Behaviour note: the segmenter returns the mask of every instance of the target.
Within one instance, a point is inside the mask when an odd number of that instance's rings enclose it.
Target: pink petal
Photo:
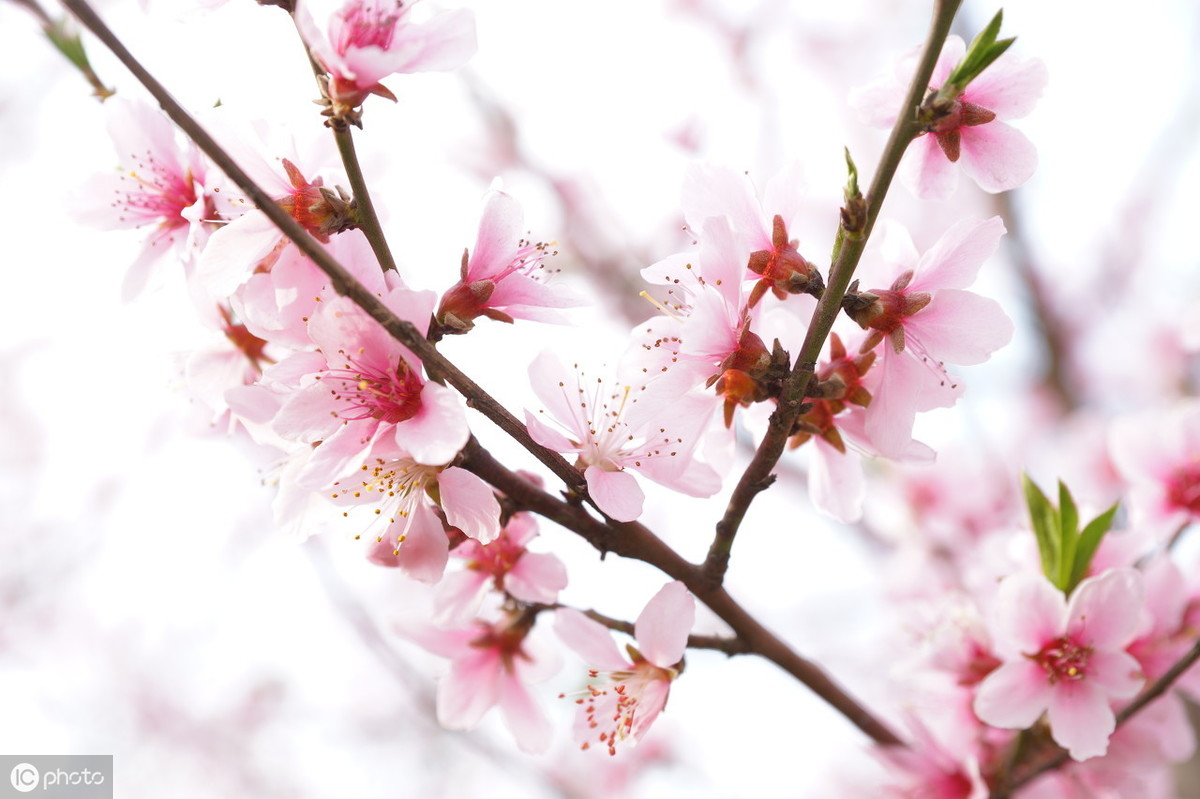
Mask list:
[[[435,612],[432,620],[438,625],[447,626],[469,622],[477,613],[490,584],[487,573],[472,569],[464,569],[460,571],[445,574],[435,589],[434,602]]]
[[[771,248],[771,234],[764,224],[763,215],[753,184],[748,176],[727,167],[710,164],[694,164],[689,168],[684,181],[682,206],[688,226],[694,231],[702,231],[707,220],[714,217],[727,217],[734,231],[744,237],[752,250]]]
[[[1123,651],[1101,651],[1094,651],[1089,659],[1086,680],[1104,692],[1106,696],[1116,699],[1129,699],[1136,695],[1145,683],[1141,666],[1135,658]]]
[[[569,317],[555,309],[577,307],[587,304],[586,300],[571,287],[559,283],[546,284],[520,273],[511,273],[496,284],[496,288],[487,302],[487,306],[505,311],[515,318],[562,323],[570,321]]]
[[[623,522],[636,520],[642,514],[644,494],[633,475],[625,471],[609,471],[593,466],[588,466],[584,473],[590,497],[594,500],[598,508],[614,520]]]
[[[549,721],[526,686],[512,675],[506,672],[500,679],[499,701],[505,722],[523,753],[536,754],[546,751],[551,741],[553,730]]]
[[[281,243],[282,235],[274,224],[260,211],[254,210],[214,231],[208,240],[197,264],[197,275],[204,288],[215,298],[227,297],[249,278],[255,265]]]
[[[412,578],[424,582],[436,582],[443,576],[449,556],[448,540],[441,523],[427,505],[422,504],[408,517],[407,526],[402,528],[400,524],[393,524],[388,531],[387,536],[395,536],[398,530],[403,529],[406,538],[398,547],[398,553],[394,556],[396,565]],[[395,544],[394,538],[384,537],[383,545]]]
[[[1014,119],[1024,117],[1030,113],[1043,93],[1048,77],[1046,66],[1040,59],[1018,60],[1009,53],[1003,56],[991,65],[977,78],[970,85],[963,96],[964,100],[991,110],[1001,119]]]
[[[464,656],[452,662],[451,670],[439,683],[437,695],[437,716],[440,724],[448,730],[468,730],[473,728],[487,710],[496,704],[500,694],[501,661],[498,652],[492,648],[474,648]]]
[[[467,442],[470,432],[463,408],[457,394],[452,390],[430,381],[422,387],[420,411],[411,418],[396,425],[395,436],[397,444],[407,450],[416,462],[428,465],[442,465],[452,460]]]
[[[1068,749],[1072,758],[1078,762],[1107,753],[1109,738],[1115,728],[1115,718],[1106,695],[1087,680],[1073,682],[1062,682],[1055,687],[1049,708],[1049,720],[1052,736],[1057,744]]]
[[[1024,184],[1033,174],[1037,167],[1038,159],[1036,148],[1024,134],[1002,122],[995,121],[982,125],[961,129],[961,163],[964,171],[984,190],[993,193],[1014,189]]]
[[[409,24],[397,30],[392,49],[397,55],[392,71],[405,73],[431,71],[447,71],[456,69],[466,63],[477,51],[477,41],[474,14],[466,9],[455,9],[441,13],[422,24]]]
[[[525,415],[527,429],[534,441],[547,448],[560,453],[576,452],[579,448],[577,444],[555,429],[544,423],[538,415],[526,410]]]
[[[1141,574],[1134,569],[1126,567],[1113,569],[1082,581],[1073,593],[1068,606],[1069,627],[1068,634],[1082,643],[1100,650],[1121,649],[1131,642],[1138,629],[1144,604],[1144,591]]]
[[[586,410],[580,407],[580,391],[578,375],[566,369],[558,358],[550,350],[544,350],[531,363],[528,370],[531,386],[551,417],[582,441],[589,426],[586,417]]]
[[[523,225],[523,213],[521,207],[511,196],[499,191],[489,191],[485,197],[485,204],[474,249],[469,254],[468,279],[472,281],[491,277],[509,265],[516,255],[518,241],[521,237]]]
[[[573,608],[561,608],[555,612],[554,630],[557,636],[570,648],[590,667],[598,670],[611,671],[627,670],[631,665],[621,654],[611,634],[605,627]]]
[[[670,681],[662,679],[656,679],[646,684],[638,698],[638,710],[630,733],[632,740],[631,745],[639,741],[645,734],[664,708],[668,698],[671,685]]]
[[[1033,725],[1049,705],[1053,692],[1044,670],[1034,662],[1022,658],[1004,664],[992,672],[980,683],[973,705],[975,713],[981,721],[991,726],[1008,729],[1027,729]]]
[[[1066,601],[1062,593],[1042,575],[1022,572],[1009,576],[1002,581],[996,595],[993,637],[995,650],[1003,658],[1010,660],[1038,653],[1045,644],[1062,636],[1066,630],[1067,620]]]
[[[929,306],[904,322],[906,335],[920,342],[929,355],[940,361],[963,365],[973,365],[986,361],[994,351],[1006,345],[1012,338],[1014,326],[997,301],[969,291],[946,289],[937,292]]]
[[[958,171],[955,164],[949,161],[932,134],[925,134],[910,144],[901,164],[900,177],[905,186],[920,199],[945,199],[953,194],[958,185]]]
[[[687,639],[695,620],[695,600],[681,581],[674,581],[665,585],[647,604],[635,623],[635,631],[638,648],[647,660],[662,668],[672,667],[681,660],[686,648]]]
[[[438,477],[438,482],[441,504],[449,524],[460,529],[464,534],[484,544],[490,543],[498,537],[500,530],[499,520],[500,506],[491,487],[477,476],[463,469],[452,467],[442,471]]]
[[[1007,231],[999,215],[980,221],[963,220],[952,226],[921,257],[913,280],[908,291],[930,291],[942,289],[964,289],[973,283],[982,264],[997,251],[1000,239]]]
[[[818,436],[813,441],[815,448],[809,468],[808,487],[813,502],[817,508],[844,523],[856,522],[861,517],[866,488],[861,459],[857,453],[850,450],[843,454]]]
[[[526,602],[555,603],[558,598],[558,592],[565,588],[568,582],[566,567],[555,555],[548,553],[525,552],[520,558],[515,567],[505,575],[504,585],[507,591],[518,599]]]

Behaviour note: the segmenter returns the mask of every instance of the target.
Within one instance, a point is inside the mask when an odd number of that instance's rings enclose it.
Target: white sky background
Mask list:
[[[125,306],[118,287],[140,237],[82,229],[67,213],[71,191],[115,162],[101,109],[20,8],[0,3],[0,213],[7,235],[0,257],[5,293],[0,342],[0,753],[115,752],[121,796],[395,796],[533,796],[529,775],[546,761],[579,775],[567,730],[570,710],[551,696],[573,686],[566,672],[543,693],[563,732],[550,761],[523,758],[492,717],[475,737],[439,734],[428,707],[439,662],[388,634],[389,621],[420,594],[362,559],[351,530],[296,546],[273,533],[257,468],[236,447],[212,434],[177,386],[177,354],[208,341],[173,280]],[[744,3],[715,13],[750,29],[745,61],[732,61],[725,37],[675,4],[621,0],[600,4],[511,0],[469,4],[478,14],[480,49],[468,72],[518,118],[523,143],[539,166],[590,191],[615,262],[631,271],[680,249],[678,187],[690,156],[670,136],[694,130],[700,156],[748,169],[761,183],[794,158],[803,162],[812,190],[812,225],[799,236],[816,253],[828,252],[842,181],[841,146],[849,143],[866,181],[886,134],[856,125],[844,106],[847,89],[872,78],[925,34],[924,2]],[[1038,145],[1042,168],[1017,198],[1042,267],[1065,292],[1106,262],[1161,269],[1144,293],[1169,321],[1200,293],[1193,229],[1200,205],[1186,187],[1197,184],[1197,8],[1184,0],[1150,0],[1135,5],[1019,0],[1005,5],[1005,35],[1018,35],[1017,52],[1047,61],[1051,84],[1033,116],[1018,124]],[[870,768],[857,732],[769,664],[697,652],[642,753],[676,745],[689,768],[651,771],[634,796],[829,796],[830,772]],[[480,197],[495,173],[522,204],[535,237],[559,239],[567,274],[574,265],[557,206],[544,180],[495,161],[460,76],[432,75],[390,80],[400,104],[371,100],[359,147],[388,213],[388,235],[418,287],[444,289],[452,282],[462,248],[473,242]],[[758,500],[735,551],[730,590],[866,700],[882,697],[874,556],[848,530],[823,522],[795,500],[803,485],[787,480]],[[234,0],[226,8],[177,20],[171,3],[105,2],[100,11],[136,53],[193,110],[221,102],[260,117],[318,127],[310,75],[281,12]],[[612,361],[624,326],[612,306],[578,329],[487,325],[444,349],[515,410],[533,402],[521,383],[528,360],[551,341],[571,358]],[[965,406],[925,427],[930,441],[985,429],[997,441],[1016,428],[1014,389],[1031,372],[1034,342],[1026,328],[1008,350],[968,372]],[[545,525],[541,544],[563,554],[572,569],[567,600],[632,618],[663,579],[637,564],[597,563],[589,547]],[[651,501],[646,520],[691,559],[702,557],[725,494],[706,502]],[[951,202],[918,205],[897,186],[883,213],[909,223],[921,248],[962,215],[990,214],[984,199],[966,183]],[[141,96],[129,75],[91,41],[89,51],[101,77],[126,96]],[[1015,283],[997,258],[982,283],[1022,320]],[[1114,381],[1137,378],[1123,338],[1104,349]],[[977,29],[995,8],[969,1],[965,11]],[[577,784],[561,795],[593,795]]]

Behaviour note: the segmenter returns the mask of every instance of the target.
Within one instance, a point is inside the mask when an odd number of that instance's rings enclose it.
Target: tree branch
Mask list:
[[[578,502],[570,503],[557,499],[501,465],[472,438],[460,455],[460,465],[486,480],[519,504],[579,534],[603,552],[610,551],[654,565],[670,577],[680,580],[742,639],[751,651],[771,661],[815,692],[876,742],[886,745],[897,745],[901,741],[887,726],[856,701],[815,664],[801,657],[742,608],[724,589],[707,579],[702,568],[689,563],[641,524],[596,519]],[[62,0],[64,4],[119,58],[153,95],[171,119],[240,187],[298,248],[328,275],[335,290],[352,300],[423,361],[427,368],[440,374],[475,407],[524,446],[581,497],[587,496],[583,476],[559,455],[533,442],[523,425],[436,350],[412,324],[397,318],[377,297],[356,281],[332,256],[260,188],[141,65],[84,0]]]
[[[774,481],[773,469],[780,459],[816,367],[816,362],[841,308],[841,304],[863,252],[901,159],[908,145],[920,131],[916,113],[928,89],[929,81],[961,0],[936,0],[929,32],[909,89],[885,147],[865,201],[865,213],[861,228],[851,230],[844,219],[839,229],[836,254],[825,290],[816,307],[794,367],[769,421],[768,429],[755,454],[732,493],[724,515],[717,525],[704,568],[709,580],[718,585],[723,581],[735,537],[753,499]]]

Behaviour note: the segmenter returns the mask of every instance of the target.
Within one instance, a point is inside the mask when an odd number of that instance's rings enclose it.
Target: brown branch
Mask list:
[[[928,89],[929,80],[961,0],[936,0],[929,32],[908,92],[886,144],[867,196],[861,225],[847,226],[845,215],[838,232],[839,245],[830,271],[828,284],[815,310],[795,365],[769,421],[768,429],[755,454],[732,493],[724,515],[717,525],[704,567],[708,579],[717,586],[723,581],[735,537],[753,499],[774,482],[773,469],[780,459],[816,367],[816,362],[840,310],[841,304],[870,235],[905,149],[919,132],[916,114]]]
[[[694,635],[688,635],[686,647],[690,649],[705,649],[719,651],[729,656],[751,653],[749,646],[739,638],[735,637],[708,635]],[[612,618],[593,610],[587,610],[582,612],[588,617],[608,628],[631,636],[635,636],[635,623]]]

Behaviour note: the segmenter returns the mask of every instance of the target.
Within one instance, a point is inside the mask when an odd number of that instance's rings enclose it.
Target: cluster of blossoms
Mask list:
[[[530,687],[560,670],[560,657],[538,621],[551,612],[554,634],[588,665],[588,687],[578,695],[578,736],[583,746],[613,753],[641,738],[665,706],[695,622],[695,600],[683,582],[671,581],[645,604],[623,657],[601,616],[558,605],[569,575],[557,556],[529,549],[538,529],[529,508],[495,490],[463,462],[473,434],[466,404],[419,356],[348,298],[213,166],[148,107],[128,103],[113,110],[122,174],[103,188],[109,222],[153,228],[126,284],[136,294],[154,262],[177,257],[202,317],[225,336],[222,347],[193,357],[187,375],[223,427],[271,451],[277,524],[298,539],[327,528],[367,537],[366,557],[434,587],[428,619],[399,623],[400,635],[451,661],[436,701],[439,720],[449,729],[470,729],[496,705],[523,751],[544,751],[553,728]],[[922,500],[914,483],[910,507],[925,513],[919,524],[961,533],[927,547],[946,579],[906,594],[924,650],[898,680],[910,682],[912,743],[881,752],[895,795],[974,797],[1005,781],[1005,760],[1022,741],[1052,740],[1077,762],[1030,782],[1025,796],[1062,796],[1078,787],[1134,781],[1122,790],[1156,790],[1157,768],[1191,753],[1192,742],[1177,692],[1168,692],[1134,722],[1117,728],[1118,713],[1191,646],[1200,616],[1197,589],[1163,552],[1171,536],[1200,516],[1200,410],[1190,404],[1162,417],[1124,419],[1111,432],[1111,466],[1133,499],[1128,531],[1096,538],[1071,580],[1056,580],[1044,552],[993,558],[995,540],[1023,524],[1015,499],[987,507],[986,522],[966,518],[979,508],[934,503],[959,489],[935,485]],[[833,275],[793,234],[806,222],[799,170],[784,170],[759,193],[747,175],[708,163],[689,170],[681,204],[692,246],[643,269],[661,313],[636,326],[614,368],[600,376],[547,350],[530,360],[526,431],[535,444],[568,458],[587,488],[567,497],[575,506],[588,502],[609,524],[636,522],[647,498],[639,477],[690,497],[720,492],[739,430],[761,430],[787,390]],[[980,364],[1011,339],[1014,326],[996,301],[969,290],[1005,235],[1005,222],[994,216],[957,222],[922,250],[899,223],[886,222],[838,305],[838,318],[812,371],[787,439],[792,450],[809,444],[808,475],[812,502],[841,522],[863,518],[867,460],[929,462],[935,452],[913,435],[918,414],[955,405],[965,388],[954,367]],[[485,195],[476,240],[447,271],[443,292],[416,290],[395,270],[381,269],[360,203],[330,162],[275,152],[257,172],[275,200],[397,318],[433,343],[502,322],[563,323],[580,300],[547,269],[552,247],[526,239],[522,210],[514,198],[494,188]],[[968,48],[951,36],[928,87],[941,104],[910,149],[906,180],[920,196],[945,196],[955,186],[957,164],[987,191],[1009,190],[1029,178],[1037,157],[1026,139],[1003,121],[1029,113],[1046,77],[1040,63],[1003,57],[958,90],[943,96]],[[322,77],[324,114],[341,134],[362,123],[362,104],[371,95],[395,99],[381,81],[396,73],[457,68],[475,48],[472,18],[460,10],[415,23],[400,0],[349,0],[322,29],[302,5],[292,15]],[[891,125],[902,88],[890,81],[860,92],[856,102],[870,121]],[[905,80],[916,66],[910,58],[897,71]]]

